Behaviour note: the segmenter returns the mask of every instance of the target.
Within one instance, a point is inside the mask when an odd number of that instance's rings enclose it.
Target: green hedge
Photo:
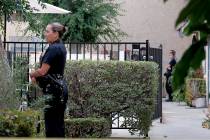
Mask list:
[[[92,137],[97,138],[106,137],[110,135],[110,129],[109,124],[107,120],[103,118],[73,118],[65,120],[66,137],[73,137],[88,138]]]
[[[151,119],[154,112],[155,99],[157,93],[158,77],[158,65],[152,62],[131,62],[109,61],[68,61],[66,67],[65,76],[69,84],[69,102],[68,106],[70,111],[69,110],[69,115],[74,118],[95,117],[102,117],[110,119],[110,114],[114,118],[116,112],[120,112],[120,116],[128,118],[123,122],[122,126],[126,124],[130,127],[135,128],[129,131],[132,133],[140,130],[140,135],[147,135],[152,121]]]
[[[96,118],[91,117],[87,118],[69,118],[64,120],[65,124],[65,134],[67,138],[97,138],[106,137],[110,136],[110,126],[107,120],[108,119],[100,118]],[[37,135],[36,133],[36,137],[45,137],[45,128],[44,121],[43,119],[40,123],[40,131]]]
[[[2,111],[4,110],[0,111],[0,137],[31,137],[36,135],[36,125],[38,116],[38,112],[32,111],[26,111],[22,112],[16,111],[14,110],[13,112],[12,110],[8,111]]]

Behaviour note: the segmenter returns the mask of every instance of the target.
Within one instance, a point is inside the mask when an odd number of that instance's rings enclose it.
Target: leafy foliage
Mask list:
[[[29,69],[28,58],[26,57],[16,57],[16,59],[13,64],[13,75],[14,81],[17,86],[17,88],[21,88],[24,85],[28,84],[28,78],[27,74]]]
[[[206,39],[204,38],[202,39],[196,43],[190,46],[189,48],[184,54],[178,64],[176,64],[175,70],[173,78],[174,88],[177,89],[181,87],[181,85],[183,85],[185,80],[185,76],[186,78],[188,74],[191,67],[194,71],[195,70],[200,67],[202,61],[205,57],[205,54],[204,47],[206,43]]]
[[[210,107],[208,106],[209,107],[205,110],[204,111],[206,117],[205,118],[203,122],[202,123],[202,127],[205,128],[210,129]]]
[[[81,118],[90,117],[102,117],[110,119],[111,114],[114,122],[117,112],[121,117],[128,118],[123,121],[122,127],[127,124],[128,127],[137,128],[132,130],[129,132],[133,133],[140,130],[140,135],[146,135],[148,132],[152,121],[151,121],[154,110],[155,98],[157,93],[158,73],[158,67],[155,63],[147,62],[130,62],[108,61],[97,62],[95,61],[68,61],[66,68],[65,76],[69,84],[69,100],[71,101],[68,105],[70,112],[69,112],[71,117]]]
[[[205,82],[203,79],[203,77],[204,77],[202,68],[198,68],[196,71],[191,69],[190,69],[187,77],[186,78],[185,83],[182,87],[180,91],[177,91],[173,93],[173,96],[175,100],[181,102],[185,102],[189,105],[192,105],[190,104],[192,100],[193,97],[192,94],[190,87],[191,88],[195,89],[195,88],[190,85],[191,80],[192,81],[196,82],[197,81],[199,87],[196,87],[196,89],[200,88],[202,88],[204,86]],[[206,92],[203,90],[198,92],[202,92],[203,95]],[[202,84],[199,84],[200,83]]]
[[[202,123],[202,127],[205,128],[210,129],[210,119],[205,119]]]
[[[28,137],[35,136],[36,134],[36,125],[35,125],[37,120],[38,114],[38,112],[30,111],[30,110],[22,112],[17,111],[13,110],[1,110],[0,115],[0,136],[9,137]]]
[[[7,16],[7,20],[14,12],[20,13],[20,15],[23,15],[21,16],[26,17],[26,15],[29,16],[28,12],[29,13],[30,13],[32,9],[30,8],[29,3],[27,0],[1,0],[0,3],[0,30],[2,29],[3,23],[2,17],[6,15]],[[41,0],[37,0],[39,1]]]
[[[120,5],[112,2],[108,2],[104,0],[59,0],[61,1],[53,0],[45,0],[45,2],[47,2],[59,7],[69,10],[73,13],[65,15],[52,15],[54,14],[37,15],[35,19],[34,17],[30,19],[29,20],[29,29],[33,31],[39,35],[42,35],[43,31],[42,29],[48,24],[52,22],[60,22],[67,26],[69,31],[65,34],[64,39],[65,40],[76,42],[94,42],[102,40],[117,40],[121,37],[125,35],[125,33],[120,30],[119,25],[117,18],[117,16],[120,16],[121,8],[120,10]]]
[[[182,92],[177,92],[173,93],[173,95],[176,101],[186,102],[188,104],[186,105],[192,106],[192,100],[193,100],[200,97],[205,97],[206,91],[206,83],[204,79],[198,78],[190,78],[188,77],[185,82],[185,84],[182,90]]]
[[[0,5],[0,17],[3,17],[6,12],[9,16],[10,15],[14,12],[15,7],[16,9],[16,4],[14,0],[1,0],[0,3],[1,7]],[[0,18],[0,26],[1,24],[0,29],[1,29],[3,23],[2,19],[4,18]]]
[[[207,38],[210,32],[210,15],[209,17],[210,9],[210,0],[189,0],[187,5],[183,8],[178,17],[176,22],[176,26],[180,25],[183,22],[188,22],[187,26],[186,26],[184,31],[187,36],[189,36],[195,32],[200,32],[200,40],[188,48],[182,57],[179,63],[178,63],[174,73],[174,80],[173,78],[174,84],[174,88],[177,89],[181,88],[184,83],[185,78],[187,75],[190,69],[191,68],[195,70],[200,67],[201,63],[201,61],[205,58],[204,47],[206,44]],[[166,1],[168,0],[163,0]]]
[[[187,79],[186,82],[186,94],[185,92],[186,99],[185,99],[187,103],[191,105],[192,104],[192,100],[196,98],[204,96],[205,98],[206,88],[206,83],[204,79],[194,78],[190,78],[192,79]]]
[[[102,138],[106,137],[110,135],[110,123],[104,118],[71,118],[66,120],[65,121],[66,137],[86,138]]]
[[[179,90],[181,91],[177,91],[173,92],[173,100],[176,101],[181,102],[185,102],[186,100],[186,85],[182,86],[183,87]]]

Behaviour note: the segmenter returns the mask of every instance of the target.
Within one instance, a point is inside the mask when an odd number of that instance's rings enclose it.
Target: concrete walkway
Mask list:
[[[203,128],[202,127],[202,120],[203,122],[205,116],[203,112],[204,109],[197,109],[188,107],[183,104],[168,102],[163,102],[163,123],[161,124],[158,120],[154,121],[150,131],[149,136],[151,140],[181,140],[179,139],[188,140],[210,140],[210,130]],[[130,138],[130,139],[134,138],[138,138],[138,136],[132,136],[126,131],[128,130],[113,130],[112,137],[119,137]]]

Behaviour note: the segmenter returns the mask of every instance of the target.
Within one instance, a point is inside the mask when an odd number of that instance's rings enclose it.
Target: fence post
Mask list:
[[[161,43],[159,47],[161,51],[160,61],[160,65],[159,63],[160,67],[160,75],[159,79],[160,77],[159,81],[161,82],[159,86],[160,90],[160,94],[161,93],[159,96],[161,97],[159,97],[160,103],[160,123],[163,123],[162,108],[162,95],[163,91],[162,86],[163,88],[162,83],[162,65],[163,51],[163,46]]]
[[[149,46],[150,48],[149,44],[149,40],[146,40],[146,61],[149,61]]]
[[[4,41],[3,39],[4,43],[4,49],[6,49],[6,38],[7,34],[6,36],[7,32],[6,29],[7,31],[7,14],[5,12],[4,17]]]

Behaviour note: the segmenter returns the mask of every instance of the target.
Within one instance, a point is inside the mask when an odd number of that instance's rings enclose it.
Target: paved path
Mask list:
[[[210,140],[210,130],[203,128],[202,127],[202,122],[205,116],[203,112],[204,109],[199,109],[191,108],[182,104],[176,103],[167,102],[163,102],[163,124],[159,123],[159,120],[154,121],[150,131],[149,134],[151,140],[179,140],[183,139],[184,140]],[[136,136],[130,136],[130,134],[125,130],[113,130],[112,138],[113,137],[120,137],[135,138],[139,138]]]

